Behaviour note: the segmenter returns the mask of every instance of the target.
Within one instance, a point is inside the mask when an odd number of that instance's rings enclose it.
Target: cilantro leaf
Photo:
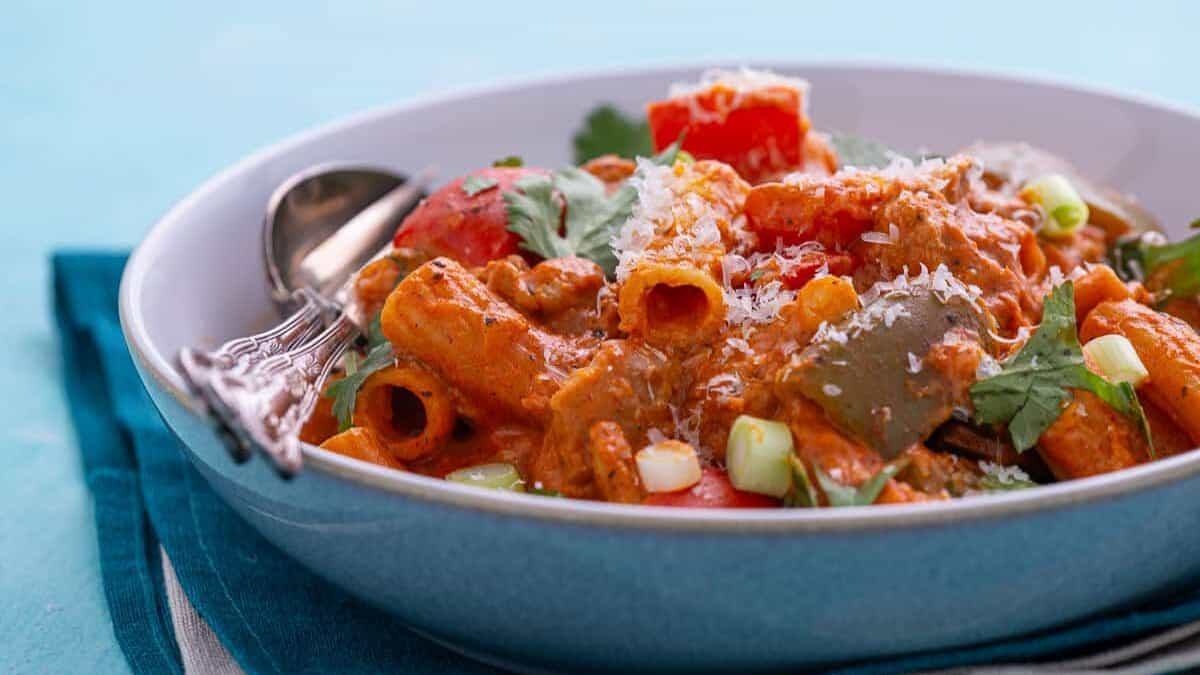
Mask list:
[[[473,196],[477,194],[494,188],[498,185],[498,181],[492,178],[474,175],[470,175],[464,179],[461,187],[464,193],[469,196]]]
[[[1145,281],[1161,269],[1167,269],[1162,279],[1156,279],[1167,296],[1192,297],[1200,293],[1200,234],[1176,243],[1163,243],[1157,233],[1143,233],[1122,238],[1108,251],[1108,262],[1124,281]],[[1200,223],[1199,219],[1191,224],[1194,229]]]
[[[334,400],[332,410],[339,423],[339,431],[345,431],[351,427],[358,392],[369,376],[393,364],[395,356],[391,345],[385,341],[371,348],[366,357],[353,372],[348,372],[345,377],[329,385],[323,395]]]
[[[582,164],[597,157],[607,154],[613,154],[630,159],[640,156],[647,157],[653,155],[653,144],[648,125],[645,121],[624,115],[611,105],[603,105],[593,110],[586,118],[583,128],[575,135],[573,141],[576,164]]]
[[[1076,329],[1073,281],[1068,281],[1053,290],[1045,300],[1041,324],[1019,352],[1005,364],[999,374],[977,382],[969,389],[978,422],[987,423],[1006,422],[1015,448],[1021,453],[1034,446],[1041,434],[1060,417],[1065,406],[1073,397],[1069,389],[1089,390],[1115,410],[1130,417],[1144,433],[1153,455],[1153,446],[1149,428],[1133,387],[1125,383],[1118,385],[1109,382],[1086,367]]]
[[[493,167],[520,167],[524,166],[524,161],[522,157],[515,155],[511,155],[495,160],[492,164]]]
[[[852,134],[840,132],[834,132],[829,135],[829,142],[837,154],[840,166],[850,166],[861,169],[882,168],[890,164],[894,156],[905,157],[915,162],[919,162],[923,159],[932,155],[919,155],[896,150],[880,142]]]
[[[548,259],[573,255],[593,260],[610,276],[614,273],[617,262],[610,243],[614,232],[630,217],[637,198],[637,190],[627,182],[609,196],[602,181],[582,169],[572,167],[557,171],[549,176],[537,175],[526,176],[515,183],[519,191],[504,191],[508,218],[508,229],[522,238],[520,247]],[[661,165],[672,164],[679,153],[678,141],[653,158],[654,162]]]
[[[345,377],[327,386],[322,396],[334,399],[332,410],[339,424],[339,432],[351,428],[358,391],[370,375],[393,364],[396,358],[392,346],[382,331],[382,311],[376,313],[368,325],[366,336],[367,355],[364,360],[355,351],[348,351],[344,357]],[[404,278],[402,274],[397,280],[396,285]]]
[[[908,463],[908,458],[901,458],[886,465],[870,478],[857,488],[844,485],[838,482],[824,471],[818,465],[814,464],[814,470],[817,480],[825,494],[831,507],[864,506],[873,504],[880,494],[887,482],[902,470]]]

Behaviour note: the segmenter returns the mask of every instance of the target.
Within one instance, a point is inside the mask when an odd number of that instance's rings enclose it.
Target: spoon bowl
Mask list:
[[[307,285],[301,273],[301,266],[306,257],[355,216],[407,181],[407,177],[378,168],[350,163],[323,163],[296,174],[281,184],[270,197],[263,227],[263,255],[272,300],[283,314],[295,311],[295,291]],[[361,259],[354,261],[344,269],[357,269],[375,252],[386,244],[405,213],[400,213],[394,219],[393,226],[380,229],[378,239],[373,245],[363,247]]]

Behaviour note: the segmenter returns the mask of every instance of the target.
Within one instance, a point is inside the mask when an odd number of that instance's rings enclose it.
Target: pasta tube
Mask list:
[[[1181,427],[1187,432],[1193,443],[1200,444],[1200,336],[1185,322],[1142,305],[1127,298],[1118,302],[1110,301],[1099,304],[1091,311],[1080,330],[1081,339],[1086,342],[1100,335],[1123,334],[1131,343],[1151,376],[1138,390],[1166,412]]]
[[[567,340],[544,332],[486,288],[484,284],[458,263],[442,257],[420,266],[401,282],[388,298],[381,315],[382,331],[399,353],[409,355],[432,368],[450,386],[485,404],[526,420],[540,421],[548,417],[548,401],[579,357],[578,349]]]
[[[368,429],[360,427],[354,427],[331,437],[321,444],[321,448],[350,457],[375,464],[397,468],[402,468],[401,464],[390,454],[387,448],[375,434]]]
[[[417,363],[402,363],[371,374],[359,391],[355,407],[354,423],[371,431],[397,460],[409,461],[425,456],[439,449],[449,436],[454,426],[456,414],[450,392],[438,377]]]
[[[736,239],[734,222],[741,212],[749,187],[730,167],[719,163],[702,161],[691,165],[677,164],[673,167],[644,167],[639,190],[640,201],[634,215],[622,228],[613,244],[618,254],[618,305],[621,329],[656,346],[679,346],[701,342],[713,336],[721,327],[725,314],[721,261]]]

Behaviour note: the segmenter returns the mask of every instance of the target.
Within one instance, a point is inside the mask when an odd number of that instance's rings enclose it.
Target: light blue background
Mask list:
[[[1195,43],[1200,3],[907,2],[645,3],[563,1],[520,6],[516,3],[259,0],[252,2],[56,2],[49,0],[0,0],[0,253],[3,270],[0,339],[9,373],[0,418],[5,460],[0,465],[0,672],[127,672],[114,640],[101,589],[91,508],[68,424],[49,312],[47,252],[59,245],[132,246],[165,209],[208,176],[247,153],[317,123],[416,94],[499,78],[588,68],[683,60],[818,59],[882,60],[1036,74],[1145,93],[1200,107],[1200,56]]]

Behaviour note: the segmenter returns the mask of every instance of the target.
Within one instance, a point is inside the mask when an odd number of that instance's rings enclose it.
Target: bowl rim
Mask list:
[[[1165,486],[1200,474],[1200,452],[1193,451],[1116,472],[1010,493],[926,503],[822,509],[731,509],[658,507],[563,499],[479,489],[367,463],[307,444],[301,444],[306,470],[420,501],[496,514],[579,524],[664,531],[701,531],[724,533],[848,532],[942,525],[1044,512],[1115,499],[1146,489]],[[206,180],[158,219],[131,255],[121,278],[118,313],[126,343],[144,376],[191,414],[201,415],[201,407],[190,394],[174,366],[152,346],[139,302],[145,275],[155,251],[169,244],[168,229],[188,210],[228,184],[244,170],[324,136],[388,116],[431,105],[457,102],[492,93],[632,75],[643,76],[730,66],[728,62],[670,61],[638,66],[607,67],[501,79],[428,93],[372,108],[299,132],[250,154]],[[792,71],[819,69],[982,79],[999,83],[1043,86],[1148,107],[1200,120],[1199,110],[1149,95],[1075,83],[1042,75],[1012,74],[992,70],[864,60],[746,60],[748,67]]]

